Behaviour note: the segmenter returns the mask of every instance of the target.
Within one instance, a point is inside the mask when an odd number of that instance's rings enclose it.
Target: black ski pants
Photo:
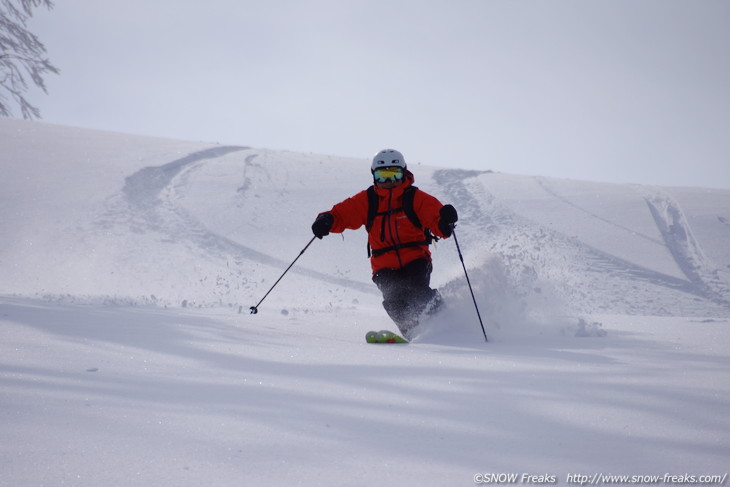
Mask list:
[[[420,316],[431,301],[439,298],[438,291],[430,288],[430,278],[432,270],[432,263],[426,259],[418,259],[399,269],[383,269],[374,274],[373,280],[383,295],[383,305],[387,313],[396,324],[404,337],[409,338],[413,329],[418,325]]]

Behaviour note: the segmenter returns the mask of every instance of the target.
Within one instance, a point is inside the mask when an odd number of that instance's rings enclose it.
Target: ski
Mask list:
[[[387,330],[382,330],[380,331],[369,331],[366,335],[366,339],[367,343],[390,344],[405,344],[410,343],[406,339],[394,333]]]

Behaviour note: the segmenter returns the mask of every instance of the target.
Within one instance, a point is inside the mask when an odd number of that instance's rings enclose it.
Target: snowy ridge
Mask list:
[[[34,274],[34,285],[20,288],[11,280],[5,280],[0,293],[52,299],[152,303],[163,305],[226,306],[245,309],[307,241],[312,216],[370,184],[362,162],[241,147],[207,146],[201,148],[170,160],[150,159],[143,167],[118,164],[110,182],[117,190],[101,195],[89,207],[94,215],[82,214],[61,231],[63,238],[72,238],[73,224],[84,232],[67,245],[76,259],[86,260],[83,249],[93,249],[98,265],[107,269],[115,278],[100,281],[101,273],[90,273],[82,287],[61,270],[57,262],[38,267],[44,248],[25,257],[6,249],[2,266],[12,264],[16,273]],[[509,278],[500,284],[511,300],[539,301],[542,291],[565,304],[562,314],[618,313],[663,315],[728,316],[730,299],[727,277],[728,256],[723,262],[710,262],[702,248],[716,243],[696,240],[678,202],[669,197],[669,190],[564,181],[418,166],[413,168],[418,184],[457,207],[461,215],[458,231],[474,274]],[[369,280],[367,263],[360,248],[365,237],[348,232],[344,242],[338,236],[319,243],[294,270],[316,294],[333,294],[326,306],[349,307],[352,302],[377,294]],[[437,286],[461,280],[460,269],[445,241],[435,250]],[[59,160],[76,160],[79,145],[62,152],[46,147]],[[161,260],[171,272],[162,276],[151,263]],[[297,294],[309,307],[319,308],[318,299]],[[729,217],[727,208],[718,207],[717,226]],[[637,292],[624,292],[629,282]],[[69,170],[67,177],[85,177]],[[67,203],[53,201],[60,211]],[[55,242],[49,233],[47,240],[53,248]],[[42,221],[35,230],[43,233]],[[282,241],[282,232],[292,236]],[[49,214],[43,218],[62,220]]]
[[[730,352],[730,191],[615,185],[412,165],[417,185],[459,209],[457,233],[490,342],[485,344],[452,239],[433,247],[434,283],[445,296],[445,309],[427,322],[411,344],[398,346],[364,344],[365,331],[391,328],[370,275],[363,230],[316,239],[254,315],[248,313],[310,239],[314,215],[369,185],[368,160],[107,133],[0,118],[0,415],[0,486],[31,485],[123,486],[238,485],[474,485],[480,474],[542,475],[566,486],[574,474],[681,475],[725,475],[730,454]]]

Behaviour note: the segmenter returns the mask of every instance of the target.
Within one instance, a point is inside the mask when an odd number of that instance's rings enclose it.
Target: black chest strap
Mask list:
[[[414,226],[419,229],[423,229],[422,225],[419,218],[414,209],[414,202],[415,194],[418,189],[416,186],[410,186],[404,190],[401,207],[388,210],[381,212],[377,212],[379,201],[378,196],[373,185],[367,189],[368,203],[368,213],[366,227],[369,234],[376,216],[381,216],[385,217],[401,211],[403,211]],[[421,246],[427,246],[438,239],[427,229],[425,229],[423,241],[408,242],[380,249],[371,250],[369,242],[367,248],[369,257],[372,256],[376,257],[385,253],[405,248]],[[381,239],[384,239],[385,222],[387,218],[383,218],[381,233]]]
[[[376,216],[384,216],[393,214],[400,211],[404,212],[414,226],[421,229],[422,225],[414,209],[413,205],[415,194],[418,189],[416,186],[410,186],[404,190],[402,201],[402,207],[392,209],[382,212],[377,211],[379,201],[374,186],[370,186],[367,190],[368,202],[368,212],[366,228],[369,233]]]

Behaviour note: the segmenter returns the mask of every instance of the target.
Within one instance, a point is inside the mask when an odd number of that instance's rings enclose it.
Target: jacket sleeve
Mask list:
[[[414,200],[414,210],[424,227],[429,229],[434,236],[441,238],[446,238],[441,231],[438,224],[440,219],[440,210],[444,205],[435,197],[421,190],[416,193]]]
[[[333,225],[330,231],[334,233],[342,233],[345,229],[350,229],[354,230],[366,224],[368,212],[368,199],[366,190],[361,192],[339,203],[335,204],[329,212],[333,215],[334,219]]]

